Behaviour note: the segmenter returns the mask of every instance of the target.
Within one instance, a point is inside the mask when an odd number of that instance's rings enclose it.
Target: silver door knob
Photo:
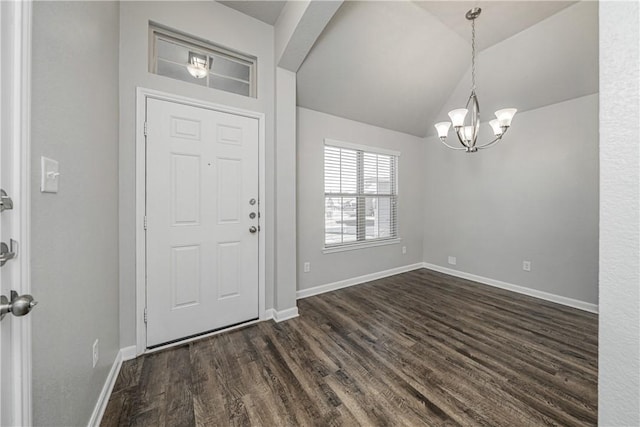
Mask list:
[[[7,313],[11,313],[17,317],[23,316],[29,313],[37,303],[32,296],[27,294],[20,296],[15,291],[11,291],[11,301],[9,301],[5,295],[0,296],[0,321]]]
[[[250,233],[255,233],[257,232],[257,228],[255,226],[251,226],[249,229]]]

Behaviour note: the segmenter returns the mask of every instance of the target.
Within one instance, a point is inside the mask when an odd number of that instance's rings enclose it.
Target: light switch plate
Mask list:
[[[50,193],[58,193],[58,185],[60,173],[59,172],[59,163],[55,160],[42,156],[41,159],[41,192]]]

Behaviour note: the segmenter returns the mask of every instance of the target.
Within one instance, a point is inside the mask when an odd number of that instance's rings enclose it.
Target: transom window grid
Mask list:
[[[324,151],[325,195],[325,247],[329,248],[369,242],[397,239],[397,156],[331,145],[326,144]]]
[[[233,51],[174,31],[150,24],[150,45],[149,72],[198,85],[256,98],[256,58]],[[200,79],[194,77],[187,70],[186,65],[189,61],[189,52],[207,57],[211,67],[207,76]]]

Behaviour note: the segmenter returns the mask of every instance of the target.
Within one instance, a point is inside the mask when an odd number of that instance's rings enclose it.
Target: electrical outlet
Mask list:
[[[529,261],[523,261],[522,265],[522,269],[525,271],[530,272],[531,270],[531,262]]]
[[[97,338],[93,344],[92,351],[93,362],[93,366],[94,368],[97,364],[99,357],[99,341]]]
[[[402,254],[406,254],[407,253],[407,249],[406,246],[402,246]]]
[[[303,268],[304,272],[306,273],[310,272],[310,262],[305,262]]]
[[[453,256],[449,256],[448,259],[448,264],[452,265],[456,265],[457,261],[457,258]]]

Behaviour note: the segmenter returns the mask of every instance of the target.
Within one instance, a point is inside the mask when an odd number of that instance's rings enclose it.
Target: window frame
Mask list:
[[[213,55],[222,57],[227,60],[239,63],[249,67],[249,80],[245,82],[249,85],[249,95],[240,94],[207,85],[201,86],[206,88],[225,92],[244,97],[257,98],[257,58],[216,44],[172,29],[149,20],[149,34],[148,71],[153,74],[163,77],[169,78],[187,83],[193,84],[193,83],[163,75],[157,73],[158,61],[158,55],[157,40],[158,38],[181,46],[199,54],[210,56]],[[229,76],[219,75],[210,71],[211,75],[233,80],[243,81]],[[170,61],[165,62],[175,63]]]
[[[401,153],[398,151],[352,143],[329,138],[325,138],[323,146],[323,209],[322,209],[324,221],[323,232],[323,242],[322,253],[332,253],[359,249],[364,248],[397,244],[402,240],[399,235],[399,223],[398,219],[399,199],[399,176],[398,169]],[[358,162],[356,172],[356,193],[326,193],[325,158],[325,151],[327,146],[342,149],[347,149],[362,153],[356,155],[359,159],[363,158],[365,153],[368,154],[392,156],[394,159],[394,165],[393,169],[394,177],[394,191],[389,194],[380,194],[379,197],[389,197],[394,206],[395,214],[395,224],[392,224],[395,235],[388,237],[366,239],[366,218],[365,223],[364,239],[350,242],[344,242],[327,245],[326,240],[327,225],[326,220],[326,201],[327,197],[347,197],[356,199],[370,197],[378,197],[378,193],[367,193],[363,191],[364,166],[361,161]],[[356,211],[357,224],[361,222],[360,214]]]

